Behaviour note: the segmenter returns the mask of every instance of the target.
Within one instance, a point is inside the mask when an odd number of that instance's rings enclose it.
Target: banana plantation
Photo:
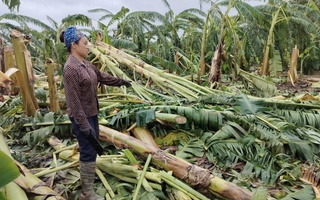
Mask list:
[[[189,200],[220,199],[263,200],[268,199],[299,200],[320,199],[320,79],[317,75],[320,70],[320,3],[315,0],[271,0],[255,7],[245,0],[203,1],[211,7],[206,10],[191,8],[175,14],[168,2],[163,0],[167,10],[164,14],[152,11],[133,11],[123,6],[116,14],[104,8],[92,9],[87,12],[101,15],[96,26],[88,15],[81,14],[68,15],[58,22],[48,16],[46,22],[14,12],[3,13],[0,18],[0,200],[78,199],[81,191],[79,168],[79,147],[67,114],[62,72],[68,56],[65,46],[59,39],[60,33],[70,26],[77,26],[87,37],[90,43],[88,60],[100,70],[132,82],[131,88],[99,85],[98,90],[100,141],[105,153],[97,158],[96,176],[94,187],[96,193],[108,200],[132,199]],[[19,8],[20,0],[2,0],[1,4],[12,10]]]

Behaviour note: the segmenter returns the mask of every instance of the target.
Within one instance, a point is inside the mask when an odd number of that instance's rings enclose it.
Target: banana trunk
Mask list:
[[[207,189],[213,194],[222,198],[227,199],[233,199],[248,200],[252,198],[252,193],[249,191],[232,183],[226,181],[220,178],[213,175],[207,170],[191,164],[184,160],[175,156],[165,152],[158,148],[154,147],[135,138],[124,134],[104,126],[100,126],[100,139],[107,142],[111,143],[116,140],[121,143],[121,147],[130,149],[135,152],[146,158],[150,153],[152,156],[152,161],[155,165],[168,171],[172,171],[174,176],[189,183],[193,187]]]

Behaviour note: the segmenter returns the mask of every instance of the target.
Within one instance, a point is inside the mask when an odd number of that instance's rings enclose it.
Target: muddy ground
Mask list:
[[[286,93],[292,94],[309,93],[319,93],[320,91],[320,72],[317,72],[311,75],[304,75],[300,77],[298,81],[294,83],[294,85],[290,82],[285,82],[287,81],[276,83],[276,85],[278,89],[281,94]],[[286,80],[286,75],[282,76],[282,79]]]

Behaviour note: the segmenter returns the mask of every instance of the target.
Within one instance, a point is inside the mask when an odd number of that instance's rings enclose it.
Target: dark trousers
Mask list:
[[[76,135],[78,141],[80,153],[80,161],[85,162],[95,162],[96,160],[97,154],[95,150],[91,145],[87,139],[87,137],[80,131],[80,127],[75,122],[73,118],[71,117],[69,117],[71,122],[72,122],[73,130]],[[96,138],[98,138],[99,134],[99,126],[97,114],[96,116],[90,117],[89,116],[88,120],[95,133]]]

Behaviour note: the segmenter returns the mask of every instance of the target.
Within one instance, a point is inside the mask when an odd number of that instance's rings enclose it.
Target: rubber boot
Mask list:
[[[103,200],[105,199],[101,197],[94,193],[94,190],[93,185],[94,187],[95,171],[96,163],[94,162],[80,162],[80,178],[82,190],[81,189],[81,194],[79,200]]]

